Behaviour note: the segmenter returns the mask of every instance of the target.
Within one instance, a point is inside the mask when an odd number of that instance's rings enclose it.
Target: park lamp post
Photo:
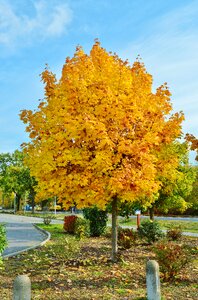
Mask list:
[[[54,213],[56,217],[56,195],[54,198]]]

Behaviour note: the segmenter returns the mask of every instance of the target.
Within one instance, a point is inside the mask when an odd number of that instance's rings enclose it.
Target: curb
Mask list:
[[[17,251],[6,255],[2,255],[2,259],[3,259],[15,256],[22,253],[42,246],[50,240],[51,236],[51,234],[47,231],[41,228],[40,228],[35,224],[32,225],[38,230],[42,232],[46,237],[46,239],[45,239],[41,242],[35,245],[22,250]]]

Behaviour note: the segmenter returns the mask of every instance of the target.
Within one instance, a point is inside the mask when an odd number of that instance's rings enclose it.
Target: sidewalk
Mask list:
[[[20,253],[28,250],[33,249],[42,245],[48,241],[50,237],[50,234],[43,230],[40,230],[34,226],[34,224],[43,223],[43,218],[38,218],[21,216],[5,214],[0,214],[0,223],[4,223],[6,227],[6,234],[8,242],[8,246],[2,254],[3,258],[14,256]],[[63,221],[57,220],[52,220],[52,224],[63,224]]]
[[[16,255],[20,253],[40,246],[46,242],[49,238],[48,234],[41,231],[36,228],[33,224],[21,223],[8,223],[10,224],[6,224],[6,233],[8,242],[8,246],[4,251],[2,254],[3,258],[4,258]]]

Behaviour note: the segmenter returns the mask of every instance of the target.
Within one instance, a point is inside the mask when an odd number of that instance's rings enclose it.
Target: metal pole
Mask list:
[[[56,195],[54,198],[54,212],[56,216]]]

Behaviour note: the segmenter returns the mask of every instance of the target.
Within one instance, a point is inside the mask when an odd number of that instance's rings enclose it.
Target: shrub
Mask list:
[[[69,215],[71,216],[65,216],[64,219],[64,223],[63,227],[66,232],[69,233],[74,234],[75,232],[75,223],[78,217],[74,215]]]
[[[2,224],[0,224],[0,270],[3,266],[3,261],[1,255],[5,249],[7,245],[6,230],[4,225]]]
[[[53,218],[49,215],[47,215],[43,217],[43,221],[45,225],[49,225],[51,223],[52,219]]]
[[[5,225],[1,224],[0,225],[0,256],[5,249],[7,245],[6,232]]]
[[[175,277],[179,272],[191,259],[190,254],[187,248],[186,247],[176,243],[172,241],[172,242],[164,240],[160,241],[154,245],[153,250],[156,255],[160,268],[160,270],[163,275],[164,280],[173,280]]]
[[[105,232],[104,230],[103,236],[105,236],[107,238],[111,238],[112,236],[112,228],[110,227],[106,227]]]
[[[81,239],[82,238],[86,236],[90,236],[90,225],[89,220],[83,219],[85,218],[77,217],[75,221],[75,228],[74,232],[77,238]]]
[[[105,231],[108,218],[107,211],[104,211],[99,209],[95,206],[90,208],[85,208],[83,211],[84,218],[90,221],[90,235],[93,236],[101,236]]]
[[[179,240],[182,236],[182,229],[180,225],[176,225],[169,227],[166,234],[168,240],[170,240],[174,241]]]
[[[137,233],[131,229],[129,228],[125,228],[119,227],[118,230],[118,245],[122,247],[124,249],[128,249],[132,247],[136,241],[137,239]]]
[[[142,222],[138,230],[138,233],[140,237],[147,240],[149,244],[153,243],[157,241],[163,237],[164,237],[164,235],[162,231],[158,222],[154,221],[147,220]]]

